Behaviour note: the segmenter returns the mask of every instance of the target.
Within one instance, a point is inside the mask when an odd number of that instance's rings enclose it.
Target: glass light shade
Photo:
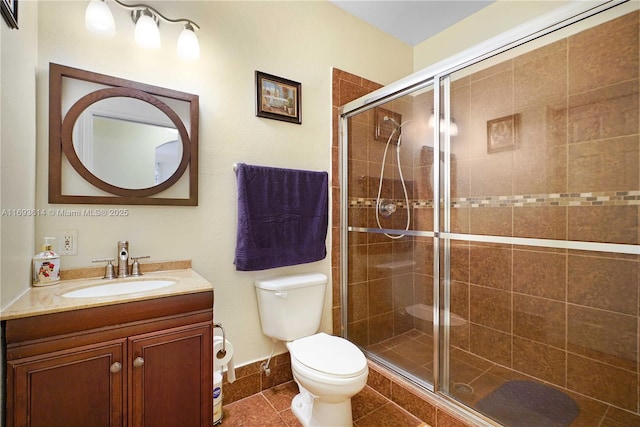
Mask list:
[[[453,136],[457,136],[458,134],[458,127],[454,119],[451,119],[450,130],[450,135]]]
[[[91,0],[86,9],[85,14],[85,27],[90,31],[97,34],[110,37],[115,35],[115,26],[114,19],[109,7],[104,1],[98,0]]]
[[[188,23],[180,34],[178,39],[177,46],[178,56],[183,59],[190,60],[196,60],[200,57],[200,52],[199,43],[196,35],[191,25]]]
[[[450,122],[450,135],[453,136],[457,136],[458,134],[458,127],[453,118],[452,118]],[[429,128],[433,129],[435,126],[435,117],[433,113],[433,111],[430,117],[429,116],[428,124]],[[441,116],[440,123],[440,132],[443,133],[445,132],[445,128],[446,124],[445,120]]]
[[[428,120],[428,124],[429,128],[433,129],[435,125],[435,118],[433,110],[432,110],[431,114]]]
[[[161,43],[158,25],[148,11],[143,11],[138,18],[135,27],[135,39],[138,45],[145,48],[154,49],[160,48]]]

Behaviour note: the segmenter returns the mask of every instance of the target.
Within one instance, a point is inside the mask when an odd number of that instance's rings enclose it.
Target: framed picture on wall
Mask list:
[[[266,118],[301,124],[301,83],[272,75],[258,71],[255,72],[256,84],[256,116]]]
[[[511,115],[488,121],[487,124],[487,152],[490,154],[504,151],[513,150],[516,146],[518,137],[519,115],[517,114]]]
[[[5,20],[10,27],[14,29],[18,29],[18,0],[0,0],[0,10]]]

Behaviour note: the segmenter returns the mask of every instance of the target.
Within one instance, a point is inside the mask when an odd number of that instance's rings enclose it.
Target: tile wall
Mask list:
[[[381,85],[341,70],[334,68],[332,80],[333,129],[332,148],[332,252],[332,305],[334,334],[340,335],[341,327],[341,298],[340,255],[340,214],[341,184],[339,180],[340,151],[339,144],[339,129],[338,122],[340,106],[382,87]],[[353,256],[354,262],[362,262],[366,267],[366,251],[364,254]],[[359,144],[354,146],[353,150],[360,150],[366,157],[367,147]],[[354,177],[362,176],[368,181],[369,173],[363,170],[360,175],[350,174]],[[351,308],[348,313],[358,312],[359,308]],[[360,301],[362,298],[355,298],[354,301]],[[367,117],[373,113],[366,113]]]

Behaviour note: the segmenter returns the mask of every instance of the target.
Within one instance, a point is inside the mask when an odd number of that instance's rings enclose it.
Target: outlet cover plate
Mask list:
[[[69,230],[59,230],[58,249],[58,253],[61,255],[77,255],[78,237],[78,231],[69,229]]]

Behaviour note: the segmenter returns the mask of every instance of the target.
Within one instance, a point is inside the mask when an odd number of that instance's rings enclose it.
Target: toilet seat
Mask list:
[[[343,338],[330,335],[323,333],[319,333],[314,335],[306,337],[287,343],[287,346],[292,357],[301,364],[310,369],[328,376],[339,377],[356,377],[368,370],[366,358],[360,349],[352,343]]]

